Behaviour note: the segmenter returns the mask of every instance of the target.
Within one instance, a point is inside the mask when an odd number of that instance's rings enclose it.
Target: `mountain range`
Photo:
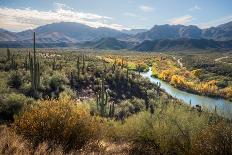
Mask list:
[[[36,42],[39,47],[68,47],[72,46],[82,48],[112,49],[129,49],[149,51],[158,50],[190,48],[211,49],[232,49],[231,41],[232,39],[232,22],[224,24],[218,26],[205,29],[201,29],[196,26],[192,25],[187,26],[183,25],[156,25],[149,30],[143,29],[135,29],[118,31],[118,30],[102,27],[98,28],[94,28],[83,24],[70,22],[63,22],[59,23],[55,23],[42,26],[32,30],[27,30],[20,32],[11,32],[4,29],[0,29],[0,47],[6,47],[4,46],[15,47],[30,47],[32,42],[32,37],[33,32],[36,32]]]
[[[177,25],[167,25],[169,24],[163,25],[155,25],[154,27],[147,31],[142,33],[137,34],[132,38],[137,40],[136,41],[152,40],[163,39],[178,39],[182,38],[195,39],[211,39],[217,41],[225,41],[232,40],[232,22],[230,22],[225,24],[217,26],[218,27],[213,27],[206,29],[201,29],[196,26],[190,25],[191,26]]]

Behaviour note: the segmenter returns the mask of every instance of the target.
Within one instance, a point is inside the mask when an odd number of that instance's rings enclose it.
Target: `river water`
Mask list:
[[[168,83],[161,80],[157,78],[151,77],[152,73],[152,71],[151,67],[150,67],[148,72],[144,73],[141,73],[141,75],[145,78],[149,78],[149,80],[153,83],[161,83],[161,88],[163,89],[169,94],[174,97],[183,101],[184,103],[189,104],[191,100],[191,106],[200,105],[204,108],[202,109],[206,109],[209,111],[214,111],[216,106],[217,112],[218,114],[224,117],[230,118],[231,120],[232,116],[232,102],[222,99],[212,98],[189,93],[175,88],[171,85]]]

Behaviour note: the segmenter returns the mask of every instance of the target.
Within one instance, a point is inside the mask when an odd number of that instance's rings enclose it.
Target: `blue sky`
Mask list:
[[[108,27],[116,29],[143,28],[149,29],[155,25],[168,24],[196,25],[202,28],[213,26],[232,21],[232,0],[157,0],[41,0],[37,1],[33,0],[0,0],[0,27],[13,31],[20,31],[31,28],[34,28],[38,26],[55,22],[67,21],[68,22],[79,22],[94,27]]]

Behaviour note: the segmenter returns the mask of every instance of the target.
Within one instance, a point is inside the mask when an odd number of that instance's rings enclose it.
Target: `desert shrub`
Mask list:
[[[150,155],[156,155],[161,154],[159,144],[157,144],[157,142],[153,139],[148,138],[150,137],[142,137],[135,139],[132,143],[130,147],[130,149],[129,154],[134,155],[143,155],[141,154]]]
[[[32,99],[28,98],[25,96],[21,94],[18,94],[13,93],[5,95],[0,99],[0,113],[1,117],[0,119],[5,120],[11,120],[11,122],[14,118],[14,115],[18,115],[23,109],[24,107],[32,102]]]
[[[196,154],[223,155],[227,155],[232,154],[232,126],[221,122],[216,124],[215,124],[208,127],[198,133],[199,134],[194,135],[192,147],[191,152],[191,154]]]
[[[65,87],[67,87],[68,81],[67,77],[66,77],[65,73],[56,71],[50,72],[51,71],[44,73],[41,77],[41,83],[40,90],[38,90],[42,92],[43,99],[44,98],[58,98],[60,93],[66,89]]]
[[[0,72],[0,94],[10,93],[9,92],[10,90],[7,84],[7,72]]]
[[[28,143],[23,138],[19,136],[12,130],[11,129],[4,126],[0,126],[0,154],[9,155],[13,155],[26,154],[24,155],[30,154],[30,152],[28,148]]]
[[[145,107],[144,100],[136,98],[134,98],[130,100],[125,100],[120,103],[116,106],[116,111],[115,113],[118,119],[123,120],[127,117],[133,115],[131,114],[137,113],[145,109]]]
[[[50,80],[49,83],[49,87],[50,85],[51,90],[56,91],[58,90],[58,92],[61,87],[63,82],[61,78],[57,76],[53,76]]]
[[[72,99],[74,99],[76,96],[76,92],[72,90],[72,89],[68,87],[64,87],[64,91],[59,94],[59,99],[64,99],[62,98],[68,97]]]
[[[133,108],[134,113],[141,112],[139,111],[145,110],[145,105],[144,100],[138,98],[134,98],[130,100],[131,104],[133,105],[134,109]]]
[[[116,111],[116,116],[121,120],[122,120],[129,116],[133,113],[133,108],[134,108],[132,104],[127,100],[122,102],[117,106]]]
[[[101,136],[100,132],[101,130],[99,120],[96,118],[89,115],[89,109],[85,106],[72,100],[66,98],[61,100],[51,100],[39,101],[37,105],[25,112],[19,117],[16,119],[15,124],[16,131],[31,141],[32,141],[35,146],[43,142],[47,142],[62,145],[65,150],[68,151],[72,149],[79,149],[90,142],[95,141]]]
[[[12,72],[10,75],[9,79],[8,80],[8,85],[13,88],[17,88],[16,89],[20,88],[20,87],[22,84],[22,75],[21,75],[16,71],[17,72]]]
[[[131,142],[131,154],[188,154],[190,150],[191,146],[191,140],[194,134],[198,133],[202,129],[208,126],[208,115],[202,113],[200,116],[200,113],[195,111],[191,111],[191,109],[182,105],[172,105],[175,103],[164,105],[161,101],[161,104],[157,101],[159,103],[152,114],[148,111],[143,111],[126,118],[123,124],[122,123],[110,122],[109,129],[110,129],[107,134],[117,140],[127,140]]]

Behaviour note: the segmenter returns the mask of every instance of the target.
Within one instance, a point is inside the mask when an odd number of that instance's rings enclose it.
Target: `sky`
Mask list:
[[[191,25],[195,25],[201,28],[206,28],[219,25],[227,22],[232,21],[232,0],[0,0],[0,28],[1,28],[16,32],[35,28],[42,25],[58,22],[76,22],[85,24],[94,27],[106,27],[119,30],[128,29],[150,29],[155,25],[170,24],[177,25],[175,24]]]

